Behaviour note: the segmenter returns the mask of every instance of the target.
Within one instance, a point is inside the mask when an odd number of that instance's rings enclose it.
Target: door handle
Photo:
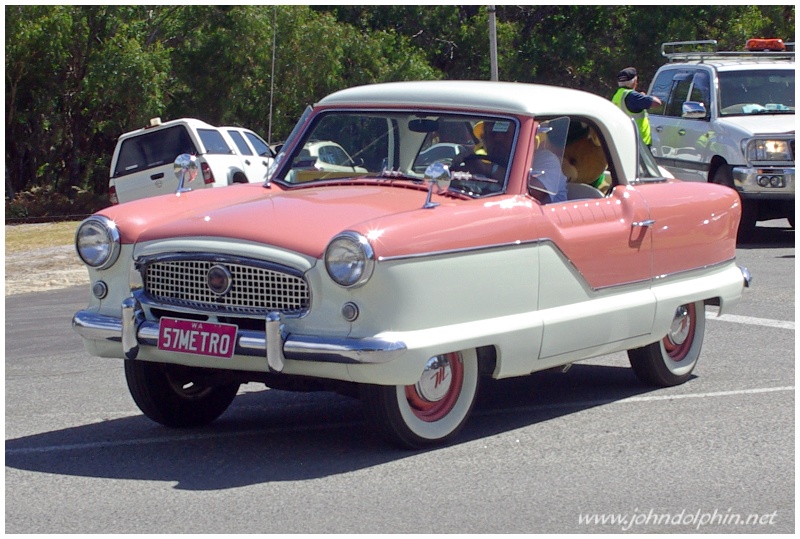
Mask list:
[[[655,128],[655,131],[660,133],[661,132],[663,131],[663,126],[659,126]]]
[[[647,219],[649,220],[637,221],[632,222],[632,226],[637,227],[650,227],[654,225],[655,224],[655,220],[651,219]]]
[[[685,129],[679,129],[678,132],[678,134],[682,136],[687,134]]]

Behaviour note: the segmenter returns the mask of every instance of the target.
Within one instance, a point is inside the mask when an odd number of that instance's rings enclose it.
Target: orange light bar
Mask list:
[[[749,51],[785,51],[785,46],[782,39],[774,38],[755,38],[747,40],[746,44],[746,49]]]

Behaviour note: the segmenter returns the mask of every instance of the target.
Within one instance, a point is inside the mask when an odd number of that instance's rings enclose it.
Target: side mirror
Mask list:
[[[177,156],[174,162],[174,172],[179,181],[176,195],[185,192],[192,190],[184,185],[192,181],[197,177],[198,171],[196,156],[188,154],[182,154]]]
[[[704,104],[700,102],[688,101],[683,103],[682,108],[682,118],[691,119],[703,119],[707,117],[707,112]]]
[[[434,191],[438,194],[445,192],[449,189],[452,179],[448,166],[440,162],[434,162],[426,168],[424,175],[425,180],[429,185],[428,195],[423,208],[428,209],[438,206],[438,203],[431,202],[431,198]]]

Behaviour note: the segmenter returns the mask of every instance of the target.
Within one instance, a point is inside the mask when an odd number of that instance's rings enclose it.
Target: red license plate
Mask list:
[[[178,352],[225,358],[232,358],[235,349],[237,333],[237,325],[213,323],[164,317],[160,319],[158,346],[159,350]]]

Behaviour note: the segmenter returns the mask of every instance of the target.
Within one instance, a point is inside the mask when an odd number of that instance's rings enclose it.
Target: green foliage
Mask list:
[[[57,220],[77,219],[109,206],[109,202],[106,196],[78,188],[72,188],[71,193],[67,194],[56,192],[53,186],[36,186],[27,191],[20,192],[11,200],[6,199],[5,210],[6,219],[19,219],[39,217],[46,217]]]
[[[150,117],[196,117],[216,125],[240,125],[256,130],[273,142],[283,141],[306,106],[327,94],[346,87],[383,81],[433,79],[490,79],[488,6],[464,5],[298,6],[248,5],[226,6],[204,5],[13,5],[5,7],[6,31],[5,69],[6,89],[6,213],[26,214],[49,211],[50,205],[72,212],[85,193],[97,193],[94,204],[102,204],[106,193],[111,154],[119,134],[146,125]],[[499,79],[560,85],[608,96],[613,91],[616,71],[630,64],[638,67],[644,86],[661,63],[660,44],[667,41],[717,39],[722,49],[739,49],[747,37],[780,37],[794,42],[794,5],[700,5],[692,6],[513,5],[497,6],[496,19]]]

